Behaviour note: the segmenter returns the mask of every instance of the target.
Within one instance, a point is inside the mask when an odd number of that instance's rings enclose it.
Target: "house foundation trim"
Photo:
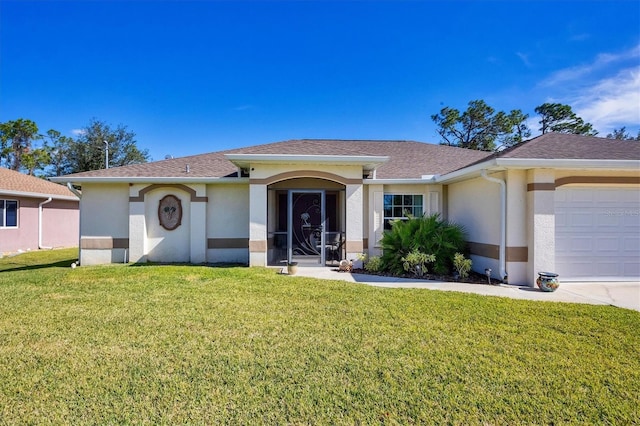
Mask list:
[[[87,250],[96,249],[100,250],[103,249],[129,249],[129,238],[96,237],[83,237],[80,241],[80,245],[81,249],[89,249]]]
[[[499,245],[495,244],[489,244],[473,242],[467,242],[470,250],[470,254],[493,259],[499,259]],[[506,247],[506,262],[528,262],[528,247]]]
[[[251,252],[262,253],[266,252],[267,248],[267,241],[265,240],[250,240],[248,243],[250,253]]]
[[[207,241],[207,249],[246,249],[250,247],[249,238],[209,238]]]

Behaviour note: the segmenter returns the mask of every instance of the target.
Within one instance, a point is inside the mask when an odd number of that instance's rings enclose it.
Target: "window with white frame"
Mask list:
[[[423,195],[419,194],[394,194],[384,193],[384,229],[386,230],[391,229],[391,221],[396,220],[406,220],[409,216],[416,217],[421,217],[423,214]]]
[[[0,228],[14,227],[18,227],[18,201],[14,200],[8,200],[0,199]]]

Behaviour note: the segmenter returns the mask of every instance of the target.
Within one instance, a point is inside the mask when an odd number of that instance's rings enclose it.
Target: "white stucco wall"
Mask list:
[[[261,184],[250,184],[249,189],[250,200],[249,217],[249,262],[250,266],[267,266],[267,185]]]
[[[159,188],[148,192],[145,196],[145,219],[147,232],[146,237],[146,255],[148,260],[154,262],[189,262],[191,258],[191,209],[190,194],[182,190],[174,188]],[[182,208],[183,212],[181,225],[173,230],[167,230],[160,225],[158,215],[158,208],[160,200],[167,195],[173,195],[181,200]]]

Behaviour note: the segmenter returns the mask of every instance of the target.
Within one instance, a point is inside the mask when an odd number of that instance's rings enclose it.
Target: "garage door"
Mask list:
[[[556,270],[564,280],[640,280],[640,190],[631,188],[560,188],[555,191],[556,237]]]

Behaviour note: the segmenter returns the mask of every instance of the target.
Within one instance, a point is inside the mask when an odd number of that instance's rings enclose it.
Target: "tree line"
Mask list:
[[[148,151],[138,148],[134,133],[121,124],[115,127],[96,119],[91,119],[89,123],[79,131],[77,137],[64,136],[59,131],[51,129],[42,135],[36,123],[28,119],[19,119],[0,123],[0,166],[34,175],[47,176],[57,176],[106,168],[106,160],[105,149],[108,143],[108,166],[113,167],[146,162],[150,160]]]
[[[442,138],[441,144],[484,151],[497,151],[518,144],[531,136],[531,130],[528,126],[529,115],[518,109],[509,112],[497,111],[482,100],[476,100],[468,102],[468,108],[463,112],[451,107],[445,107],[437,114],[430,116],[437,126],[437,132]],[[544,103],[533,110],[539,117],[539,131],[543,134],[550,132],[587,135],[594,136],[598,134],[591,123],[586,122],[574,113],[569,105],[557,103]],[[635,137],[629,134],[624,126],[607,135],[607,138],[627,140],[640,140],[640,130]]]

